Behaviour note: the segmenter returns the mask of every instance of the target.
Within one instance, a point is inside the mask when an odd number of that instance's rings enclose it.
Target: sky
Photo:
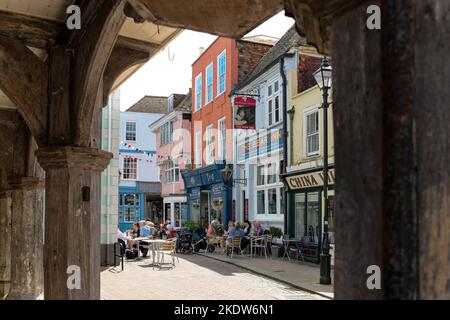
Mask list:
[[[186,94],[191,86],[191,68],[192,64],[199,56],[201,47],[208,48],[217,37],[209,34],[196,32],[189,30],[185,30],[177,37],[163,50],[156,55],[131,77],[120,87],[121,101],[121,109],[123,112],[147,95],[164,96],[168,96],[173,93]],[[279,38],[294,24],[294,20],[285,16],[283,11],[282,11],[250,32],[247,36],[256,35],[266,35]]]

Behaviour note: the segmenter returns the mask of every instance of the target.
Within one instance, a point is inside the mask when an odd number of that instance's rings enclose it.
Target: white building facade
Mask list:
[[[276,63],[266,71],[238,91],[235,95],[243,94],[256,95],[256,130],[234,130],[235,152],[234,178],[239,179],[246,179],[246,185],[239,183],[235,183],[234,194],[237,221],[260,221],[266,229],[272,226],[283,230],[285,214],[284,210],[285,192],[283,183],[279,176],[282,172],[284,139],[283,134],[283,90],[284,86],[280,70],[280,64]],[[287,63],[285,62],[286,69],[296,68],[295,59]]]
[[[159,200],[161,191],[160,176],[156,148],[156,136],[149,128],[150,124],[156,121],[165,114],[159,113],[132,112],[128,111],[120,113],[120,135],[119,174],[120,178],[119,191],[119,226],[122,231],[132,228],[132,224],[143,219],[159,220],[161,208],[154,202]]]

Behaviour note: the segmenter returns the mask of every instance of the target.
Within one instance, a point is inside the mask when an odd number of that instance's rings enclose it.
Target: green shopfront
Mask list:
[[[323,168],[318,168],[310,170],[291,172],[285,175],[284,178],[289,188],[289,198],[290,200],[288,214],[288,228],[290,236],[297,239],[306,239],[305,242],[309,244],[303,253],[306,260],[317,263],[319,263],[319,259],[324,218],[323,193]],[[329,234],[331,243],[334,244],[334,191],[335,175],[334,168],[330,168],[328,179],[329,186],[328,190],[329,202]]]
[[[215,164],[206,167],[188,171],[182,173],[184,181],[187,197],[187,220],[208,226],[212,220],[219,220],[225,227],[232,218],[232,192],[230,187],[224,183],[221,171],[225,168],[225,164]]]

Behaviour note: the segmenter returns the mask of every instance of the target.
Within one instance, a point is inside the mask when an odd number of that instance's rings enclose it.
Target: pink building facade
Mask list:
[[[187,219],[187,198],[181,172],[191,168],[191,96],[190,92],[186,95],[173,95],[168,98],[168,114],[152,124],[149,129],[156,134],[157,156],[157,162],[160,168],[160,178],[162,186],[163,210],[163,214],[164,220],[170,220],[175,227],[181,226]]]

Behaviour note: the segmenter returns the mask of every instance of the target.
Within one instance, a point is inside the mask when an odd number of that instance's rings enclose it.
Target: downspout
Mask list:
[[[282,99],[283,105],[282,103],[283,125],[283,160],[282,173],[286,174],[287,170],[288,152],[288,145],[287,140],[288,142],[287,119],[288,114],[287,111],[287,78],[285,72],[285,56],[282,56],[280,62],[280,72],[282,79],[282,95],[283,95]],[[286,186],[284,189],[284,234],[288,234],[288,194]]]
[[[107,222],[106,225],[108,226],[109,217],[111,213],[111,209],[109,205],[110,204],[110,200],[111,176],[110,177],[111,171],[111,165],[109,164],[107,168],[107,184],[106,207],[106,214],[105,212],[106,217],[105,217]],[[112,152],[112,127],[111,129],[112,123],[112,113],[113,101],[111,98],[108,108],[108,152]],[[108,247],[110,243],[110,237],[109,230],[107,230],[106,235],[107,240],[106,249],[106,262],[108,265],[110,256],[109,252]]]

